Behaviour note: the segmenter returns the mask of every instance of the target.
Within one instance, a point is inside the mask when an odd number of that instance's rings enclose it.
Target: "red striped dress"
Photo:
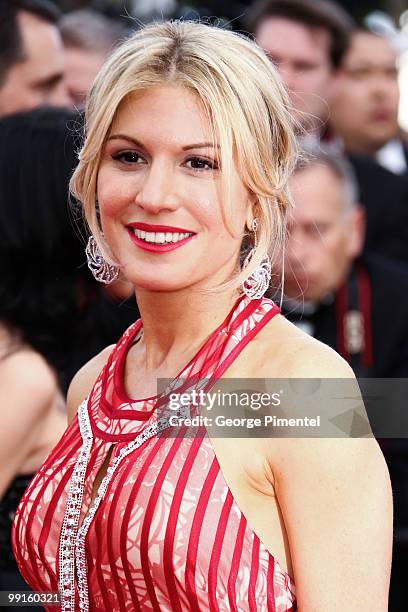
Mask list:
[[[297,609],[293,582],[247,523],[225,481],[208,436],[166,436],[157,434],[156,398],[133,400],[128,397],[123,386],[123,373],[126,354],[142,328],[140,319],[126,331],[112,352],[90,395],[28,487],[17,510],[13,528],[13,548],[21,574],[33,589],[39,591],[61,591],[64,610],[162,611],[245,611],[292,612]],[[225,320],[212,334],[175,380],[221,376],[248,342],[279,310],[273,302],[265,298],[251,301],[243,295],[237,302]],[[93,483],[110,449],[109,468],[98,492],[96,509],[90,508]],[[45,606],[47,610],[62,610],[55,606]]]

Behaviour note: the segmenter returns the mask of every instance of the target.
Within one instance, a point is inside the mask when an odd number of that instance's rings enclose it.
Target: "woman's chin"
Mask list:
[[[155,279],[150,277],[150,278],[143,277],[137,276],[139,277],[128,278],[135,288],[136,292],[139,289],[146,291],[159,292],[173,292],[185,289],[190,286],[190,284],[182,281],[178,281],[175,279],[169,279],[159,278]]]

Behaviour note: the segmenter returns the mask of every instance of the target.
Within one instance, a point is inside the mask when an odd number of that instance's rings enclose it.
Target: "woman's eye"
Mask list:
[[[122,152],[112,155],[112,159],[120,161],[123,162],[127,164],[137,164],[141,162],[139,161],[144,159],[136,152],[134,151],[122,151]]]
[[[187,160],[186,165],[191,169],[200,171],[203,170],[212,170],[218,167],[216,163],[207,159],[198,157],[194,157]]]

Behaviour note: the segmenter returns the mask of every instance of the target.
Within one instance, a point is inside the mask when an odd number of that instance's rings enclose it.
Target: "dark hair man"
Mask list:
[[[400,130],[398,123],[399,91],[397,61],[398,55],[390,40],[367,30],[356,30],[352,36],[350,46],[343,59],[334,94],[331,101],[331,115],[330,122],[337,134],[341,136],[346,150],[351,153],[363,153],[374,157],[386,145],[394,140],[394,153],[392,157],[390,170],[400,174],[407,172],[407,163],[401,143],[399,159],[395,155],[397,141],[400,137]],[[383,161],[380,155],[379,162]]]
[[[354,167],[360,187],[361,200],[367,209],[368,229],[366,247],[408,262],[408,147],[406,138],[398,124],[399,91],[398,78],[398,51],[392,40],[366,29],[356,29],[352,35],[349,47],[343,58],[330,102],[330,126],[343,142],[344,150]]]
[[[65,14],[60,21],[60,30],[65,50],[67,87],[71,98],[77,108],[82,109],[85,104],[86,97],[99,70],[113,48],[124,34],[124,27],[116,20],[109,18],[94,10],[88,9],[82,9]]]
[[[247,27],[254,35],[256,40],[276,65],[290,93],[296,116],[302,127],[310,131],[319,132],[328,115],[327,101],[330,99],[333,83],[343,56],[348,47],[350,34],[353,28],[352,18],[338,5],[330,0],[258,0],[247,14]]]
[[[42,105],[69,106],[70,102],[64,78],[64,59],[62,42],[57,25],[59,12],[52,4],[45,0],[1,0],[0,5],[0,116],[31,109]]]

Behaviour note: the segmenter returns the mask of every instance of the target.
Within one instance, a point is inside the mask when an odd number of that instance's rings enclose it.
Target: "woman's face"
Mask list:
[[[172,291],[194,286],[209,287],[229,279],[235,270],[246,221],[251,218],[249,195],[234,167],[230,178],[234,217],[228,221],[235,234],[228,232],[223,219],[222,208],[221,170],[217,161],[217,151],[212,144],[212,131],[202,105],[196,96],[184,88],[172,86],[160,86],[139,94],[134,94],[125,99],[119,107],[105,146],[98,175],[97,191],[105,239],[122,267],[123,272],[135,287],[161,291]]]

